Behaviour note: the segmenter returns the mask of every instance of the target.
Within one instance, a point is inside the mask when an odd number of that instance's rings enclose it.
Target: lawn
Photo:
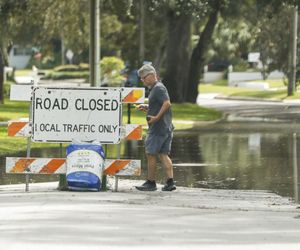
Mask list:
[[[201,107],[195,104],[187,103],[181,104],[172,104],[173,122],[177,130],[193,128],[192,122],[205,121],[210,121],[220,119],[222,115],[222,113],[218,111],[211,109]],[[136,110],[132,105],[131,110],[131,123],[146,125],[145,114],[146,113]],[[127,123],[128,118],[127,113],[127,105],[123,105],[123,124]]]
[[[22,118],[24,117],[28,117],[29,111],[29,103],[27,102],[14,101],[10,101],[6,99],[5,102],[4,106],[0,104],[0,121],[5,121]]]

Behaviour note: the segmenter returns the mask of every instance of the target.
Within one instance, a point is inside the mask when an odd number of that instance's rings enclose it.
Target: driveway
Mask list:
[[[284,102],[274,101],[264,101],[252,99],[251,100],[231,99],[221,97],[217,94],[199,94],[197,100],[197,104],[204,107],[213,108],[222,111],[227,117],[228,121],[269,121],[285,121],[296,122],[300,121],[300,100],[293,100]]]

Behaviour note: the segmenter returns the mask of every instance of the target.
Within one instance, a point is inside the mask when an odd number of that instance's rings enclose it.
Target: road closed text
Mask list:
[[[48,98],[41,98],[37,97],[36,99],[35,97],[35,109],[38,110],[61,110],[74,109],[78,111],[113,111],[118,110],[119,106],[119,104],[117,100],[111,99],[88,99],[78,98],[74,100],[71,105],[67,98],[56,98],[52,99]]]

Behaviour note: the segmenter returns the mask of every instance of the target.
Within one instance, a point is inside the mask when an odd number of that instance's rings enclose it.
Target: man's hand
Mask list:
[[[138,110],[142,111],[147,112],[148,108],[148,105],[146,104],[141,104],[139,105],[135,105],[135,108]]]
[[[146,118],[149,125],[150,125],[158,121],[160,119],[156,116],[147,116]]]

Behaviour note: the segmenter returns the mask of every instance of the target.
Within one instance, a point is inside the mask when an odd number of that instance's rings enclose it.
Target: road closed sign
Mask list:
[[[63,88],[37,87],[33,90],[32,101],[32,140],[46,142],[69,142],[74,140],[83,141],[91,141],[96,140],[105,144],[114,144],[119,142],[121,136],[120,134],[122,118],[121,91],[117,88]]]

